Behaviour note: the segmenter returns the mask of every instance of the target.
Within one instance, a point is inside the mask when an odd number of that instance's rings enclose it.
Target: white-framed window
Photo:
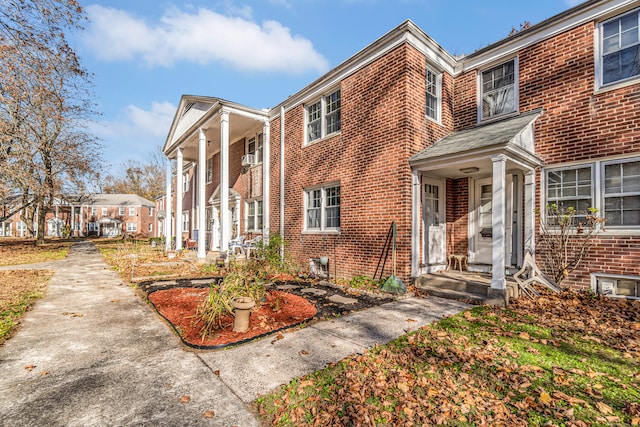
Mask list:
[[[640,226],[640,159],[635,159],[621,162],[608,162],[603,164],[603,169],[604,186],[603,193],[604,205],[603,214],[607,220],[606,224],[613,227]]]
[[[153,224],[151,223],[149,223],[148,228],[148,232],[152,232],[153,230]]]
[[[263,151],[264,137],[263,133],[260,133],[254,137],[249,138],[247,141],[247,154],[254,155],[256,164],[263,162]]]
[[[307,130],[306,135],[306,144],[325,137],[341,130],[341,90],[339,89],[327,95],[323,96],[318,100],[306,105],[305,112],[306,126]]]
[[[102,206],[101,212],[102,216],[106,216],[108,214],[108,210],[106,206]]]
[[[93,216],[97,215],[97,208],[96,206],[92,206],[91,209],[91,215]]]
[[[119,216],[123,216],[125,212],[125,207],[123,206],[119,206],[119,213],[118,211]]]
[[[258,231],[262,230],[263,224],[263,204],[262,200],[254,200],[246,202],[246,231]]]
[[[551,169],[546,171],[546,205],[556,205],[560,213],[571,207],[577,211],[576,219],[583,222],[589,208],[595,207],[594,199],[593,176],[592,166],[590,164],[561,169]]]
[[[182,191],[185,192],[189,191],[189,174],[188,172],[183,174],[183,187]]]
[[[88,225],[88,230],[89,232],[96,231],[96,233],[99,229],[99,224],[96,222],[89,222]]]
[[[640,299],[640,277],[635,276],[617,275],[610,275],[595,273],[591,275],[592,291],[598,294],[614,297],[619,297],[633,299]]]
[[[438,73],[428,67],[426,70],[426,114],[428,118],[439,122],[441,115],[441,88],[442,74]]]
[[[572,206],[578,213],[578,219],[585,216],[589,208],[594,208],[598,210],[598,215],[606,220],[606,229],[640,229],[640,157],[609,160],[599,160],[583,164],[552,168],[545,171],[545,205],[556,204],[561,210]]]
[[[517,61],[515,58],[508,61],[481,72],[480,77],[481,105],[480,110],[481,120],[497,117],[517,111]]]
[[[599,67],[600,85],[604,86],[640,77],[640,8],[599,24]]]
[[[153,217],[154,213],[154,208],[150,207],[149,206],[149,211],[148,213],[150,217]]]
[[[135,216],[136,214],[136,208],[134,207],[129,207],[128,212],[129,212],[129,216]]]
[[[209,184],[212,182],[213,178],[213,157],[211,157],[207,159],[206,166],[206,183]]]
[[[340,186],[336,184],[332,184],[326,186],[305,190],[305,230],[310,231],[339,231],[340,227]]]
[[[129,232],[136,232],[137,230],[137,223],[135,222],[127,222],[126,225],[126,231]]]
[[[212,231],[213,227],[213,207],[205,209],[205,215],[206,231]]]
[[[189,229],[189,211],[183,211],[182,214],[182,231],[188,231]]]
[[[16,231],[27,231],[27,227],[25,222],[21,220],[22,221],[17,222],[16,225]]]

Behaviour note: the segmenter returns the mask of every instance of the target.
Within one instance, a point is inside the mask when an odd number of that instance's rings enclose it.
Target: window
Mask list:
[[[153,230],[153,224],[150,223],[148,226],[148,232],[152,232]]]
[[[96,222],[89,222],[88,225],[88,230],[89,232],[96,231],[96,232],[99,231],[99,224]]]
[[[640,228],[640,158],[636,157],[611,161],[597,161],[586,164],[563,168],[551,169],[545,172],[546,184],[546,205],[555,204],[562,210],[571,207],[576,208],[578,220],[584,218],[589,208],[596,208],[600,216],[606,219],[606,228]]]
[[[640,9],[613,19],[603,23],[600,28],[601,38],[601,79],[603,85],[609,84],[639,76],[640,74]]]
[[[137,223],[133,222],[127,222],[126,225],[126,231],[129,232],[136,232],[137,230]]]
[[[337,231],[340,227],[340,186],[328,186],[324,187],[311,189],[306,191],[306,214],[305,229],[312,231]]]
[[[246,203],[247,215],[246,230],[255,231],[261,230],[263,226],[263,209],[262,200],[254,200]]]
[[[441,75],[427,68],[426,73],[426,116],[436,121],[440,121],[440,115],[441,79]]]
[[[208,159],[207,158],[206,167],[206,183],[211,183],[213,179],[213,159],[212,157]]]
[[[102,216],[106,216],[107,214],[107,207],[105,206],[103,206],[101,210]]]
[[[119,215],[122,216],[124,215],[125,209],[123,206],[120,206],[119,209]]]
[[[135,216],[136,214],[136,208],[134,207],[129,207],[129,216]]]
[[[154,213],[154,208],[149,207],[151,208],[149,208],[149,213],[148,213],[150,217],[152,217]]]
[[[592,178],[592,169],[590,165],[589,166],[558,170],[551,170],[547,171],[547,193],[546,205],[556,205],[561,212],[570,207],[574,208],[577,212],[576,218],[579,222],[580,219],[584,220],[589,208],[594,207],[593,199]]]
[[[516,110],[516,73],[515,60],[511,60],[507,62],[492,68],[481,73],[481,115],[482,119],[487,119],[517,111]]]
[[[640,225],[640,160],[618,163],[604,164],[604,210],[603,214],[607,221],[607,226],[636,226]]]
[[[212,231],[213,227],[213,208],[209,208],[205,210],[205,215],[206,231]]]
[[[189,229],[189,211],[183,211],[182,214],[182,230],[184,231],[188,231]]]
[[[592,288],[596,293],[614,297],[623,297],[632,299],[636,299],[640,298],[640,277],[626,276],[614,276],[594,275],[592,278]]]
[[[97,216],[97,208],[96,206],[92,206],[91,209],[91,215],[95,216],[96,214]]]
[[[341,130],[341,90],[338,90],[328,95],[323,97],[319,100],[307,105],[306,110],[307,138],[306,142],[308,143],[326,136]]]
[[[253,137],[248,140],[247,147],[247,154],[254,155],[256,163],[259,163],[263,161],[263,151],[264,135],[261,133],[256,136],[258,137]]]
[[[183,175],[183,192],[185,192],[189,191],[189,175],[190,174],[186,173],[184,174]]]

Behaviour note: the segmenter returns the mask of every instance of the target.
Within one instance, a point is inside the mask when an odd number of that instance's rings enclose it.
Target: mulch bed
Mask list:
[[[201,324],[195,316],[196,309],[207,295],[211,283],[218,283],[221,278],[198,279],[183,279],[172,281],[151,281],[140,283],[140,287],[159,314],[168,321],[186,345],[202,349],[216,349],[239,344],[272,334],[305,323],[337,317],[356,311],[362,310],[392,301],[391,297],[377,297],[349,290],[333,285],[298,281],[278,282],[269,287],[266,299],[260,306],[253,309],[251,313],[249,331],[242,333],[232,331],[233,316],[223,319],[223,324],[227,326],[213,335],[201,338]],[[329,299],[338,296],[351,299],[349,304],[338,303]],[[274,303],[279,296],[279,304]],[[284,289],[277,292],[276,287]]]

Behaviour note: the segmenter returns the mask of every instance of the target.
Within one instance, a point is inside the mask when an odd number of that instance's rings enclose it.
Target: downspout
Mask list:
[[[280,215],[280,253],[281,261],[284,262],[284,243],[285,221],[285,212],[284,214],[285,198],[284,186],[285,184],[285,161],[284,157],[285,153],[285,110],[284,106],[281,106],[280,111],[280,205],[279,209]]]

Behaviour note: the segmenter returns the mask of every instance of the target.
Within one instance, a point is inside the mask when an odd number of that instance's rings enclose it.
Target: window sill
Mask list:
[[[337,235],[341,234],[340,230],[303,230],[301,234],[306,235]]]
[[[310,142],[304,142],[302,145],[303,148],[309,147],[323,142],[336,136],[339,136],[341,133],[341,131],[337,131],[320,138],[314,140]]]
[[[500,115],[484,118],[480,115],[480,118],[478,122],[478,125],[488,124],[494,122],[500,121],[506,119],[518,116],[520,113],[517,109],[516,111],[502,114]]]
[[[612,91],[630,86],[640,84],[640,76],[637,76],[626,80],[613,83],[609,83],[605,85],[598,86],[594,92],[595,95],[606,93]]]

